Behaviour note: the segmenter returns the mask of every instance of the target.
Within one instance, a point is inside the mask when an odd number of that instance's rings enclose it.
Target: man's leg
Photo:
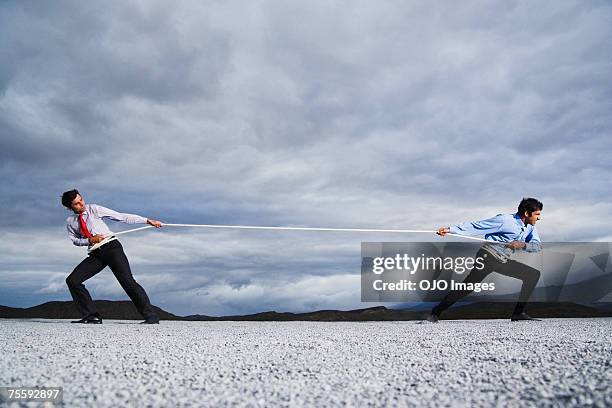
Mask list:
[[[509,261],[499,267],[495,272],[522,280],[522,286],[518,301],[514,310],[513,315],[519,315],[523,313],[527,302],[533,291],[541,275],[540,271],[529,266],[516,261],[509,260]]]
[[[134,280],[128,260],[123,250],[123,248],[120,244],[105,252],[104,257],[116,278],[124,290],[128,295],[136,307],[138,311],[145,319],[156,315],[150,303],[150,301],[144,289]]]
[[[464,289],[466,290],[451,290],[442,300],[437,306],[433,308],[432,313],[438,316],[444,311],[458,301],[467,296],[473,292],[473,290]],[[480,270],[473,268],[463,281],[463,283],[478,283],[483,281],[492,271],[486,267]]]
[[[106,265],[99,259],[90,255],[79,264],[66,279],[66,281],[74,302],[82,317],[86,317],[97,312],[96,311],[90,294],[83,284],[83,282],[100,272]]]
[[[469,290],[452,290],[442,299],[438,305],[434,307],[428,320],[436,322],[440,315],[440,314],[461,299],[469,295],[474,290]],[[497,268],[499,262],[492,257],[488,256],[482,269],[473,268],[465,278],[462,283],[477,283],[482,282],[485,278],[487,276]],[[476,255],[476,257],[483,257],[484,254],[481,249]]]

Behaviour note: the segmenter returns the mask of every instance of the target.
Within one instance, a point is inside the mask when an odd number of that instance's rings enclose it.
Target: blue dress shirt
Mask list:
[[[517,214],[497,214],[496,216],[484,220],[461,223],[450,227],[450,232],[455,234],[466,235],[483,235],[486,240],[503,243],[508,243],[514,241],[521,241],[527,244],[525,250],[529,252],[537,252],[541,251],[541,240],[534,225],[529,224],[525,224]]]

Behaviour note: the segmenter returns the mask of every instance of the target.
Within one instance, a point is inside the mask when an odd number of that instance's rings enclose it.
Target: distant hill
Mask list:
[[[541,286],[534,289],[530,297],[533,301],[538,300],[542,303],[549,303],[553,304],[564,303],[572,303],[594,307],[596,309],[612,309],[612,303],[599,301],[612,292],[612,273],[600,275],[570,284]],[[499,295],[495,294],[473,293],[466,300],[471,303],[491,303],[514,302],[519,298],[520,293],[517,292]],[[418,308],[423,303],[415,301],[396,304],[393,308],[402,309]],[[424,299],[423,298],[422,302],[437,303],[441,297]]]
[[[198,315],[178,316],[153,306],[161,320],[212,321],[375,321],[399,321],[420,320],[426,317],[429,309],[390,309],[383,306],[352,310],[324,310],[302,313],[268,311],[246,315],[216,316]],[[595,307],[568,302],[534,302],[527,306],[526,311],[534,317],[557,318],[612,317],[612,309],[608,303]],[[80,317],[72,301],[53,301],[29,308],[14,308],[0,305],[0,318],[28,318],[75,319]],[[515,302],[475,302],[470,304],[458,305],[448,310],[442,315],[442,319],[503,319],[511,317]],[[94,302],[99,312],[105,319],[132,320],[142,319],[131,301],[117,301],[99,300]]]
[[[0,305],[0,318],[37,318],[60,319],[79,319],[81,317],[73,302],[74,301],[51,301],[39,305],[28,308],[16,308]],[[95,300],[94,305],[103,318],[109,319],[126,320],[142,320],[143,318],[139,313],[131,301],[121,301]],[[180,320],[180,317],[153,306],[153,308],[162,320]]]
[[[203,315],[192,315],[183,317],[185,320],[198,321],[373,321],[396,320],[417,320],[421,318],[422,312],[415,312],[389,309],[383,306],[345,311],[335,310],[324,310],[302,313],[281,312],[269,311],[246,315],[242,315],[220,316],[216,317]]]
[[[572,302],[582,304],[597,304],[598,300],[604,298],[612,292],[612,273],[601,275],[571,284],[555,285],[544,286],[535,288],[531,295],[531,299],[539,299],[554,300],[558,302]],[[503,295],[488,295],[481,292],[481,294],[473,294],[474,300],[479,301],[511,301],[519,298],[519,292]]]
[[[530,302],[526,307],[525,311],[530,315],[534,317],[547,318],[576,318],[599,317],[612,317],[612,311],[603,304],[601,308],[597,308],[570,302]],[[486,319],[509,318],[514,310],[516,302],[476,302],[470,304],[452,307],[442,314],[442,319]]]
[[[325,310],[303,313],[294,313],[270,311],[247,315],[213,317],[202,315],[185,316],[184,320],[215,321],[397,321],[420,320],[427,316],[429,310],[417,309],[389,309],[383,306],[346,311],[334,310]],[[612,309],[602,307],[601,309],[569,302],[552,303],[542,302],[533,302],[526,307],[527,312],[534,317],[563,318],[598,317],[612,317]],[[442,314],[442,319],[502,319],[510,317],[515,306],[514,302],[478,302],[454,307]]]

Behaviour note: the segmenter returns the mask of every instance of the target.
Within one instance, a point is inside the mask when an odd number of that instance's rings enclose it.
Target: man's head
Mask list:
[[[77,214],[82,213],[85,209],[85,204],[84,200],[80,194],[78,190],[74,189],[63,193],[61,201],[63,206]]]
[[[525,224],[535,225],[540,218],[543,205],[540,201],[534,198],[523,198],[518,207],[517,215],[522,219]]]

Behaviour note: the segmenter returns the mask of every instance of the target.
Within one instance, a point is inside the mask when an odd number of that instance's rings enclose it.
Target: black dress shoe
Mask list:
[[[437,314],[431,313],[426,317],[425,321],[427,321],[431,323],[438,323],[439,319],[439,317]]]
[[[512,315],[511,320],[512,321],[541,321],[541,319],[534,318],[523,312],[522,313],[514,314]]]
[[[94,324],[102,324],[102,319],[100,315],[96,313],[85,317],[79,320],[73,321],[71,321],[71,323],[75,323]]]
[[[146,320],[141,322],[140,324],[159,324],[159,318],[156,316],[151,316],[147,318],[146,319]]]

